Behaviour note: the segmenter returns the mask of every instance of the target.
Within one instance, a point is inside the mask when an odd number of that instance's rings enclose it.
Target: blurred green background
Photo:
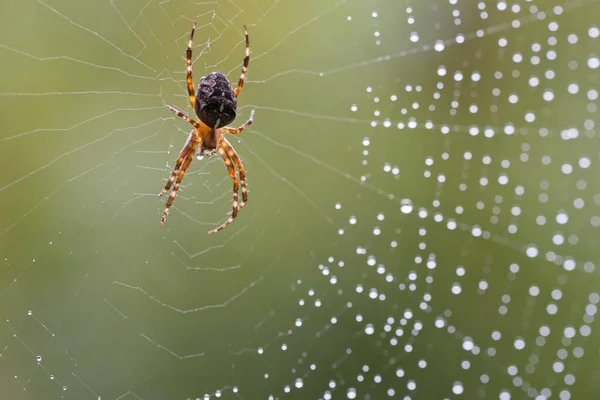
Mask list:
[[[600,6],[597,1],[358,1],[140,1],[5,0],[0,3],[0,207],[0,399],[385,399],[594,399],[600,397],[600,359],[595,317],[599,300],[600,197],[597,123]],[[231,205],[231,181],[220,157],[193,161],[164,228],[158,225],[165,201],[158,197],[191,126],[165,110],[166,103],[192,114],[185,89],[185,45],[193,19],[199,21],[194,43],[194,80],[217,69],[237,81],[244,50],[242,25],[249,26],[252,55],[235,126],[256,109],[255,124],[241,135],[230,138],[248,171],[249,202],[233,224],[214,236],[205,234],[224,220]]]

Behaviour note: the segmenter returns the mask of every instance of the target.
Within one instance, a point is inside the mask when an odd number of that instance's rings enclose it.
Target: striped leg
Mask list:
[[[250,48],[248,32],[246,25],[244,25],[245,40],[246,46],[245,53],[245,57],[243,61],[242,69],[239,81],[238,80],[238,85],[234,92],[234,96],[237,98],[243,87],[249,63],[250,55]]]
[[[189,151],[189,146],[195,132],[196,131],[191,131],[181,151],[178,160],[177,158],[176,164],[168,181],[163,190],[159,194],[159,196],[163,196],[169,189],[172,185],[179,171],[188,151]]]
[[[245,130],[247,127],[253,123],[255,112],[253,109],[249,118],[244,124],[237,128],[236,128],[227,127],[221,128],[222,132],[228,133],[231,134],[238,134]]]
[[[223,139],[219,144],[218,150],[222,157],[225,163],[229,173],[229,175],[233,181],[233,203],[232,210],[228,219],[222,224],[216,228],[208,232],[209,234],[213,234],[223,229],[231,223],[233,222],[237,215],[239,207],[238,206],[238,200],[239,182],[235,170],[234,165],[229,155],[225,139]]]
[[[239,171],[241,184],[242,196],[242,201],[239,205],[238,210],[241,210],[245,205],[247,201],[247,183],[245,177],[245,170],[241,161],[235,150],[227,140],[223,136],[223,146],[226,150],[229,157],[235,164]],[[238,134],[245,130],[248,126],[252,124],[255,112],[252,109],[250,117],[244,124],[237,128],[230,128],[228,127],[222,128],[223,132],[231,134]]]
[[[192,78],[192,42],[196,27],[196,21],[194,21],[192,29],[190,34],[186,51],[187,75],[187,88],[190,101],[192,109],[194,109],[195,103],[195,96],[193,83]]]
[[[168,190],[167,187],[171,186],[173,178],[177,175],[177,179],[167,201],[161,220],[161,226],[163,226],[169,213],[169,209],[174,200],[174,199],[179,188],[186,171],[190,164],[193,158],[195,151],[195,146],[191,145],[190,144],[184,154],[183,151],[177,162],[181,167],[178,171],[176,166],[175,170],[174,168],[173,174],[169,180],[169,182],[166,187],[166,189],[161,192],[161,195]]]
[[[238,206],[238,211],[242,209],[248,201],[247,188],[247,183],[246,179],[245,170],[240,158],[235,150],[227,140],[228,139],[223,138],[223,145],[229,157],[235,164],[239,171],[240,182],[241,186],[242,198],[242,202]]]
[[[190,118],[183,112],[169,105],[165,105],[170,111],[174,113],[179,117],[185,120],[195,127],[195,128],[199,128],[200,125],[195,121]]]

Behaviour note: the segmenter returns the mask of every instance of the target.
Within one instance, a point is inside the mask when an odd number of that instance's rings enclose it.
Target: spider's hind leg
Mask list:
[[[237,98],[243,87],[247,72],[249,63],[250,55],[250,47],[248,31],[246,25],[244,25],[245,41],[246,46],[245,51],[245,55],[242,66],[242,69],[238,83],[238,85],[234,92],[234,96]]]
[[[186,51],[186,79],[188,94],[192,109],[194,109],[195,105],[195,98],[194,87],[192,77],[192,44],[195,31],[196,27],[196,21],[194,21],[192,29],[189,38]]]

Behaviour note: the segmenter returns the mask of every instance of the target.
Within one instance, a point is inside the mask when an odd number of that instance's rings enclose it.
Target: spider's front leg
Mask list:
[[[236,175],[233,162],[230,157],[227,150],[226,139],[222,138],[219,144],[218,150],[222,157],[228,170],[230,178],[233,180],[233,195],[232,210],[228,213],[229,217],[226,221],[216,228],[208,232],[209,234],[213,234],[223,229],[233,222],[237,216],[239,210],[238,197],[239,185],[239,181]]]
[[[222,144],[227,153],[229,158],[237,167],[239,171],[241,184],[242,200],[237,207],[239,211],[245,206],[248,200],[247,188],[247,184],[245,176],[245,170],[241,161],[241,160],[229,142],[224,137]],[[243,124],[237,128],[226,127],[222,128],[222,132],[230,134],[238,134],[242,132],[252,124],[255,116],[255,110],[251,110],[249,119]],[[233,215],[233,211],[227,215]]]
[[[192,131],[188,137],[188,139],[182,150],[171,175],[165,187],[158,196],[163,196],[171,187],[174,181],[175,184],[168,198],[161,220],[161,227],[165,222],[171,206],[187,169],[191,163],[197,148],[199,144],[199,140],[196,139],[196,131]]]
[[[182,165],[187,153],[195,131],[191,131],[181,151],[171,175],[166,184],[164,188],[159,194],[159,196],[163,196],[171,187]]]

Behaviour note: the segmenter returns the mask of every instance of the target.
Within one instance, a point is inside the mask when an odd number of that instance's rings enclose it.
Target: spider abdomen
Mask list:
[[[230,83],[225,75],[219,72],[213,72],[202,78],[196,94],[195,109],[195,113],[201,121],[210,127],[216,129],[228,125],[236,119],[237,101]]]

